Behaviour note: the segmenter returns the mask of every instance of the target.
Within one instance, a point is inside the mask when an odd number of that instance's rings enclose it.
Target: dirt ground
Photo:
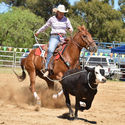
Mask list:
[[[68,113],[68,109],[65,105],[63,96],[56,100],[52,99],[52,94],[56,92],[47,89],[46,82],[39,78],[36,79],[36,85],[37,91],[40,96],[42,101],[42,105],[40,109],[40,111],[35,111],[35,107],[33,98],[29,90],[29,77],[27,76],[26,80],[22,82],[19,82],[16,77],[13,73],[11,69],[0,69],[0,124],[7,125],[90,125],[94,124],[101,125],[125,125],[125,82],[113,81],[107,81],[107,83],[99,85],[98,88],[98,92],[93,102],[91,109],[80,112],[79,110],[79,119],[77,120],[69,120],[67,116],[66,118],[66,113]],[[73,106],[74,104],[74,97],[71,97],[72,103]],[[54,85],[60,86],[58,82]]]

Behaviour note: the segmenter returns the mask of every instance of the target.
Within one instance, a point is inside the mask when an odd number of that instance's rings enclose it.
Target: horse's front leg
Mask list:
[[[52,98],[53,96],[53,99],[57,99],[59,97],[63,94],[63,89],[61,87],[61,89],[57,94],[53,94]],[[60,83],[62,84],[61,81]]]
[[[53,94],[52,98],[53,96],[53,99],[57,99],[59,97],[63,94],[63,89],[61,90],[56,94]]]
[[[41,101],[40,98],[37,93],[35,89],[35,84],[36,74],[35,70],[33,71],[27,72],[29,73],[30,81],[30,87],[29,88],[33,95],[36,100],[36,104],[40,106],[41,105]]]

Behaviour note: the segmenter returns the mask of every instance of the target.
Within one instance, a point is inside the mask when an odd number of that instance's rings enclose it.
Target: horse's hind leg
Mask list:
[[[36,70],[36,73],[38,76],[46,81],[49,88],[50,89],[54,89],[54,81],[50,81],[47,77],[43,77],[43,74],[38,70]]]
[[[31,92],[32,92],[33,95],[36,100],[36,102],[38,105],[42,105],[41,104],[40,98],[36,92],[35,88],[35,84],[36,74],[35,70],[31,70],[33,71],[28,71],[28,72],[30,79],[30,87],[29,87]]]
[[[45,80],[46,81],[49,88],[49,89],[53,89],[54,91],[54,81],[50,81],[47,77]]]

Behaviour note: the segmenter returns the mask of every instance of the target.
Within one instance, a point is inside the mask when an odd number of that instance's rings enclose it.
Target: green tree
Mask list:
[[[32,46],[35,42],[34,36],[33,33],[34,30],[39,28],[40,27],[44,24],[44,20],[42,18],[38,17],[32,13],[28,10],[23,10],[19,8],[13,8],[13,11],[5,14],[0,14],[0,45],[8,46],[19,47],[32,47]]]
[[[13,3],[13,5],[18,7],[21,6],[25,8],[28,8],[29,9],[34,13],[39,16],[40,16],[46,20],[48,20],[48,19],[52,14],[52,9],[58,5],[61,4],[63,4],[67,7],[65,8],[70,8],[69,0],[46,0],[48,1],[44,0],[8,0],[8,2],[6,1],[8,3]]]
[[[97,38],[102,41],[105,41],[110,42],[114,40],[117,40],[118,36],[119,33],[120,35],[120,29],[122,29],[123,24],[121,18],[121,13],[119,11],[112,9],[113,8],[106,3],[102,2],[101,2],[98,0],[94,0],[91,2],[89,2],[87,3],[82,0],[81,1],[76,3],[73,9],[75,14],[78,15],[83,18],[87,27],[89,31],[92,35],[92,36]],[[114,26],[118,23],[119,25],[119,27]],[[109,23],[113,25],[110,27]],[[108,29],[107,31],[107,27],[108,25]],[[108,31],[107,33],[105,32]]]
[[[118,1],[120,8],[120,10],[122,14],[123,21],[125,22],[125,0],[119,0],[119,3]]]
[[[64,4],[66,7],[67,8],[69,9],[70,7],[69,1],[67,0],[46,0],[48,1],[42,0],[26,0],[26,4],[28,8],[32,10],[32,13],[33,11],[36,15],[40,16],[46,20],[48,20],[48,18],[52,16],[53,12],[52,14],[52,10],[55,6],[56,7],[60,4]]]
[[[26,1],[27,0],[0,0],[0,2],[4,2],[8,4],[13,4],[15,6],[24,6]]]
[[[100,0],[103,1],[103,2],[108,4],[114,6],[114,0]]]
[[[108,42],[115,41],[122,41],[123,39],[123,35],[122,37],[123,34],[121,28],[122,30],[122,25],[123,25],[122,21],[117,20],[113,20],[111,21],[107,20],[103,25],[104,29],[103,27],[103,31],[102,29],[100,33],[99,31],[99,33],[103,39],[103,41],[110,41]]]

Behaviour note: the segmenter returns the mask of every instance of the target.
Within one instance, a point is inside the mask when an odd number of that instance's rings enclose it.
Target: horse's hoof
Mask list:
[[[58,95],[57,94],[53,94],[52,98],[55,99],[59,98],[58,97]]]
[[[41,106],[41,100],[37,100],[36,104],[40,106]]]
[[[40,111],[40,106],[36,106],[35,109],[35,111]]]

